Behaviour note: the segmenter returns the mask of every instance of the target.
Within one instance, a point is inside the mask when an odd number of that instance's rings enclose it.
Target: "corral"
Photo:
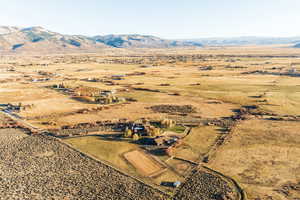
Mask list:
[[[141,151],[136,150],[124,154],[125,159],[131,163],[142,175],[150,177],[156,175],[158,175],[158,173],[162,173],[162,171],[164,168],[165,167],[156,160],[155,160],[148,155]]]

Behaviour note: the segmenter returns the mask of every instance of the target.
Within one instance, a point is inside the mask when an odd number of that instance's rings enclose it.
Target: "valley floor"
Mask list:
[[[32,56],[2,56],[0,60],[0,109],[18,119],[38,128],[35,134],[27,135],[3,119],[0,120],[0,192],[4,198],[45,199],[52,197],[59,199],[79,199],[85,197],[89,199],[198,199],[300,200],[300,194],[300,61],[300,50],[285,47],[261,46],[250,47],[221,47],[197,49],[131,49],[126,51],[103,54],[44,55]],[[103,128],[120,122],[161,121],[168,119],[177,123],[173,128],[161,128],[160,136],[178,135],[182,142],[173,151],[161,154],[155,150],[160,146],[143,144],[128,137],[120,130],[103,130]],[[108,92],[113,96],[104,104],[100,103],[103,91]],[[138,170],[149,168],[151,172],[163,172],[150,177]],[[161,183],[173,183],[177,181],[182,183],[179,188],[165,186]],[[137,156],[143,157],[150,167],[134,158]],[[154,137],[143,136],[137,139],[154,139]]]

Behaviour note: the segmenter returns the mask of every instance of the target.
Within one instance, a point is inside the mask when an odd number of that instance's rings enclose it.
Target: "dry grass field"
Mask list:
[[[84,152],[85,152],[102,160],[104,160],[112,164],[113,165],[118,166],[120,169],[131,172],[129,171],[133,170],[126,162],[126,160],[122,158],[122,154],[123,154],[131,150],[137,149],[137,145],[131,144],[129,144],[125,142],[114,141],[104,140],[96,136],[89,136],[87,137],[74,138],[66,139],[65,141],[75,147]]]
[[[247,47],[218,47],[198,49],[147,49],[111,50],[102,54],[85,54],[37,56],[2,56],[0,62],[0,107],[6,112],[14,114],[35,126],[47,130],[60,129],[86,123],[95,123],[105,121],[113,122],[120,120],[134,121],[140,119],[161,120],[167,118],[174,119],[177,123],[192,127],[191,131],[173,151],[175,157],[183,160],[172,159],[170,155],[150,154],[160,160],[168,167],[166,171],[154,177],[146,177],[161,168],[139,152],[145,146],[126,140],[104,139],[98,135],[68,138],[64,139],[65,142],[84,152],[150,184],[154,184],[169,192],[175,192],[174,188],[161,187],[161,182],[185,181],[194,167],[193,162],[205,165],[237,181],[250,200],[295,200],[300,198],[299,184],[300,180],[300,135],[300,50],[288,48],[284,46],[249,46]],[[114,91],[117,97],[125,98],[126,102],[106,105],[78,100],[70,90],[65,92],[54,87],[60,84],[70,88],[96,88],[103,90]],[[18,112],[7,109],[7,103],[27,107]],[[165,110],[169,107],[189,106],[193,110]],[[181,194],[176,197],[189,196],[186,194]],[[206,163],[201,163],[206,155]],[[178,131],[176,127],[171,131]],[[143,166],[137,163],[144,162]],[[156,111],[152,106],[157,106]]]
[[[203,126],[205,127],[200,127],[192,129],[192,131],[184,140],[184,145],[183,145],[177,149],[176,148],[176,152],[175,156],[177,157],[196,162],[199,162],[208,151],[215,142],[217,140],[218,134],[218,127],[208,126]]]
[[[232,137],[224,146],[219,148],[214,159],[210,161],[210,166],[217,170],[235,178],[245,189],[249,199],[262,198],[266,198],[270,196],[274,199],[293,199],[300,196],[300,190],[290,188],[284,195],[284,185],[290,183],[297,184],[299,181],[300,167],[300,153],[299,138],[300,122],[275,121],[261,120],[254,119],[246,121],[238,125],[233,132]]]

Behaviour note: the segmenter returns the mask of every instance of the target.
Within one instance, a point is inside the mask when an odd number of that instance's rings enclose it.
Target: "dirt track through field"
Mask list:
[[[143,175],[146,176],[151,176],[151,174],[153,174],[163,169],[163,168],[158,162],[153,159],[152,160],[149,156],[142,152],[137,150],[129,152],[125,154],[124,153],[124,157]]]

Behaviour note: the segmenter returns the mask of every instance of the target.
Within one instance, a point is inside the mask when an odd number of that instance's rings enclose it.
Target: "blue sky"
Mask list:
[[[254,36],[300,36],[300,0],[105,0],[0,0],[0,25],[26,26],[41,26],[54,31],[67,34],[101,35],[108,34],[131,34],[133,33],[155,35],[165,38],[172,38],[181,39],[190,38],[213,37]]]

